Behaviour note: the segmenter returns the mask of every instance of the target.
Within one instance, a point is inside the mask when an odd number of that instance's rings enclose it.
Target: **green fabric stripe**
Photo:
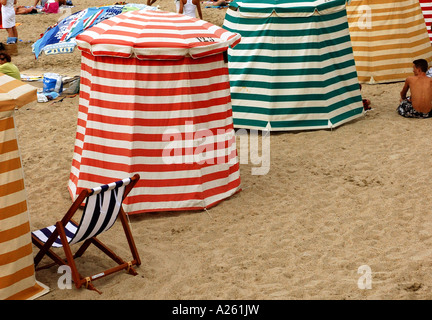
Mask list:
[[[274,95],[270,96],[261,94],[253,93],[239,93],[233,92],[231,93],[233,108],[239,108],[241,106],[235,106],[236,100],[257,101],[277,103],[287,102],[310,101],[316,101],[322,103],[330,98],[338,96],[345,92],[349,92],[354,91],[353,86],[358,88],[358,84],[354,84],[356,85],[341,88],[334,90],[334,91],[322,94],[308,94],[286,95]],[[352,99],[358,99],[358,101],[361,101],[361,96],[356,96]],[[263,110],[267,110],[267,108],[263,108]],[[256,110],[257,108],[251,108]],[[246,112],[247,110],[241,111]],[[238,111],[237,109],[234,111]]]
[[[302,82],[298,81],[292,82],[281,82],[247,81],[243,80],[239,81],[230,81],[231,88],[239,87],[238,88],[244,87],[251,88],[256,88],[272,90],[296,89],[309,88],[313,88],[315,89],[324,88],[332,84],[340,82],[340,77],[339,76],[321,81],[306,81]],[[348,78],[352,79],[353,77]]]
[[[358,76],[356,72],[351,73],[338,75],[332,78],[319,81],[310,81],[280,82],[248,81],[243,80],[235,81],[231,81],[230,84],[231,88],[240,87],[255,88],[280,90],[287,89],[315,88],[325,88],[328,86],[344,81],[354,79]],[[357,84],[357,88],[359,87]]]
[[[328,119],[315,119],[313,120],[296,120],[274,121],[270,121],[270,125],[272,129],[295,128],[305,127],[304,128],[328,127]],[[267,127],[268,121],[259,120],[251,119],[240,119],[234,118],[233,120],[234,126],[243,126],[256,127],[265,129]],[[363,111],[362,107],[345,112],[339,115],[330,119],[330,121],[335,127],[339,123],[349,118],[361,115]]]
[[[353,66],[355,65],[350,61],[349,61],[332,66],[328,66],[321,69],[317,68],[291,69],[285,69],[275,70],[265,69],[249,68],[241,69],[229,68],[229,75],[263,75],[275,77],[292,76],[302,76],[317,75],[321,76],[335,71],[340,73],[341,69]],[[250,82],[250,86],[254,86],[258,85],[256,81],[245,81],[245,83],[240,83],[244,80],[235,80],[237,81],[232,81],[231,86],[248,86],[244,84]],[[340,76],[344,79],[349,79],[357,77],[357,72],[351,72]],[[269,82],[279,86],[281,82],[275,82]]]
[[[332,123],[334,125],[344,120],[354,116],[362,114],[363,110],[363,106],[356,109],[350,110],[337,116],[330,119],[330,120]]]
[[[308,120],[274,121],[270,121],[270,126],[273,128],[284,128],[303,127],[307,127],[311,128],[316,127],[328,127],[328,120],[326,119],[324,120]],[[255,127],[266,128],[268,121],[255,120],[249,119],[233,119],[234,126],[238,125],[239,126],[244,126]]]
[[[245,38],[262,37],[273,37],[276,39],[282,38],[297,37],[308,37],[315,36],[326,35],[338,32],[342,30],[346,30],[348,23],[343,23],[338,25],[333,25],[326,28],[319,28],[315,29],[315,28],[299,30],[274,30],[270,29],[260,30],[252,30],[248,31],[242,30],[237,32],[241,34],[241,36]]]
[[[296,49],[297,50],[316,49],[320,49],[324,52],[326,52],[326,48],[348,42],[351,43],[351,38],[347,31],[347,34],[341,37],[323,41],[319,42],[285,43],[264,43],[266,42],[258,43],[240,43],[232,50],[257,50],[261,49],[270,50],[292,50],[294,55]]]
[[[267,63],[297,63],[320,62],[324,62],[324,61],[349,55],[353,53],[352,46],[338,51],[329,52],[325,52],[321,55],[297,56],[275,56],[253,55],[255,56],[241,55],[238,56],[234,55],[229,55],[229,62],[242,63],[252,62]],[[237,51],[237,48],[233,49]],[[289,53],[293,55],[293,52]]]
[[[270,102],[268,101],[277,102],[289,102],[305,100],[306,101],[320,101],[324,99],[322,94],[295,95],[285,95],[271,96],[253,93],[240,93],[232,92],[231,95],[234,104],[234,100],[248,100],[257,101]]]
[[[308,37],[315,36],[332,34],[338,32],[342,30],[347,30],[348,26],[347,20],[344,22],[336,25],[334,24],[325,27],[297,30],[285,30],[269,29],[259,30],[259,28],[246,31],[244,30],[236,31],[241,34],[241,36],[245,38],[254,37],[273,37],[279,41],[279,38],[300,37]],[[290,41],[289,38],[285,40]],[[287,22],[286,25],[290,25]],[[269,23],[274,23],[272,22],[266,22]]]
[[[273,128],[298,127],[312,127],[310,128],[317,127],[328,127],[328,122],[327,118],[322,120],[301,120],[281,121],[271,121],[269,125]]]
[[[260,26],[264,24],[270,24],[274,23],[279,24],[293,24],[316,23],[324,23],[326,26],[326,22],[332,21],[339,18],[346,16],[346,10],[342,10],[338,12],[332,13],[325,15],[314,15],[307,17],[285,17],[271,16],[263,18],[264,17],[256,18],[246,17],[232,15],[230,10],[228,10],[224,20],[235,24],[246,25],[256,25]],[[228,28],[225,25],[224,28]]]
[[[304,1],[306,0],[294,2],[297,3],[301,2],[305,5],[295,6],[295,7],[288,1],[281,3],[280,1],[274,0],[261,1],[257,0],[249,0],[240,4],[235,0],[229,5],[238,9],[242,12],[249,12],[270,13],[274,10],[279,13],[313,13],[316,9],[319,11],[336,7],[342,5],[344,5],[346,0],[336,0],[330,1],[317,5],[307,6],[307,4],[312,4],[314,0]],[[267,8],[258,8],[254,6],[262,4],[271,5]],[[280,5],[282,4],[284,5],[280,7],[276,7],[276,5]]]
[[[268,122],[266,121],[257,120],[247,119],[240,119],[234,118],[233,120],[234,126],[239,125],[254,127],[258,127],[265,128]]]
[[[360,104],[362,100],[361,95],[357,95],[337,102],[326,107],[325,106],[319,107],[312,107],[296,108],[298,107],[290,108],[265,108],[257,107],[241,106],[235,105],[235,101],[233,100],[232,108],[234,112],[242,113],[259,114],[271,116],[278,115],[287,115],[310,114],[327,113],[343,108],[348,105],[357,103]],[[326,101],[320,101],[321,103]]]
[[[348,92],[355,92],[357,89],[359,94],[360,93],[359,89],[359,85],[360,84],[356,83],[348,86],[342,86],[337,89],[332,91],[325,94],[325,98],[328,100],[332,98],[336,97]],[[361,102],[362,100],[361,95],[356,95],[351,98],[356,100],[354,100],[347,103],[348,104],[355,102]],[[343,107],[340,104],[339,107]]]

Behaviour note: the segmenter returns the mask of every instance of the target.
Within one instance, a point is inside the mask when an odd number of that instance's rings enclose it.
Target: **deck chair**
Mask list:
[[[137,274],[132,265],[140,266],[141,262],[128,223],[127,218],[122,206],[124,200],[140,178],[137,173],[132,177],[95,188],[83,190],[79,195],[63,218],[54,225],[32,232],[32,243],[40,249],[34,259],[36,270],[47,268],[56,265],[68,265],[71,270],[73,281],[78,289],[83,285],[87,288],[102,293],[92,285],[92,280],[98,279],[119,271],[124,270],[133,275]],[[74,259],[81,257],[91,244],[93,244],[118,264],[114,267],[90,276],[84,277],[79,274]],[[110,229],[116,221],[119,216],[133,257],[132,261],[125,262],[95,236]],[[80,222],[76,223],[72,218],[80,207],[85,203]],[[45,254],[55,262],[42,267],[37,267]],[[66,261],[54,252],[53,248],[59,248],[63,247]],[[73,256],[71,249],[71,245],[83,242]]]

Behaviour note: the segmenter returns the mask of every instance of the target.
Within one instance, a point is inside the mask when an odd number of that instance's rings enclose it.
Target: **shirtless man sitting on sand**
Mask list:
[[[414,76],[411,76],[406,79],[405,84],[400,94],[401,96],[401,102],[397,110],[399,114],[405,117],[418,118],[427,118],[432,117],[432,78],[427,77],[426,73],[428,69],[428,64],[426,60],[422,59],[413,61],[413,68]],[[411,97],[406,97],[408,90],[410,89]]]

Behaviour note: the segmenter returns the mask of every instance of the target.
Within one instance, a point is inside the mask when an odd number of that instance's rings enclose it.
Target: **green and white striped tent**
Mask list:
[[[333,128],[358,117],[363,114],[362,101],[349,32],[345,0],[234,0],[225,17],[224,28],[242,35],[242,41],[234,48],[228,50],[229,67],[234,126],[238,128],[279,131]]]

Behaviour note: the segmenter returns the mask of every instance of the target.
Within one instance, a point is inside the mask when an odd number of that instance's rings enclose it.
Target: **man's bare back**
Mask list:
[[[418,111],[424,113],[429,113],[432,109],[432,78],[426,77],[428,76],[421,74],[423,75],[411,76],[406,79],[406,85],[410,91],[410,98],[413,108]]]
[[[432,118],[432,78],[429,78],[426,74],[429,68],[427,60],[423,59],[418,59],[413,61],[413,70],[414,76],[411,76],[406,79],[404,86],[400,94],[401,100],[399,105],[396,110],[399,115],[410,118]],[[410,99],[407,99],[407,94],[410,90]]]

